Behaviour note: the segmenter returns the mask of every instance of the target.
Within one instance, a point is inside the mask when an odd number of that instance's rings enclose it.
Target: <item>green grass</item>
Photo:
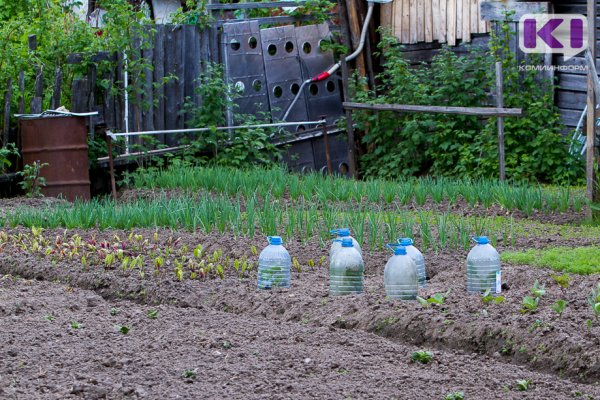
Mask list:
[[[560,247],[542,250],[531,250],[523,252],[504,252],[502,255],[502,261],[519,265],[526,265],[551,268],[555,270],[584,275],[600,273],[600,247],[580,247],[576,248]]]

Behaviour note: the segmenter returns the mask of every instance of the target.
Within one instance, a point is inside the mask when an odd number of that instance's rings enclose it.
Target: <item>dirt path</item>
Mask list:
[[[352,398],[441,399],[448,392],[464,390],[466,399],[570,399],[580,393],[599,398],[599,386],[582,385],[470,353],[435,351],[433,361],[426,365],[410,362],[410,354],[420,348],[396,343],[360,330],[348,330],[276,321],[215,311],[208,308],[182,308],[162,305],[154,308],[125,301],[106,301],[94,292],[48,282],[26,281],[6,276],[0,279],[0,398],[13,399],[105,398],[116,399],[148,398],[153,399],[233,398],[246,399],[301,398],[336,399]],[[533,383],[527,392],[514,391],[517,379],[531,379]],[[114,325],[125,325],[131,329],[127,334],[118,333]],[[195,370],[195,378],[181,377],[185,370]],[[152,308],[158,311],[157,319],[150,319],[147,315]],[[79,323],[79,330],[70,326],[72,322]]]

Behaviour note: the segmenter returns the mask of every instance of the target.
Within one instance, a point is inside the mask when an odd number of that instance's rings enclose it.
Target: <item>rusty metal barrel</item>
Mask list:
[[[51,197],[62,197],[70,201],[77,199],[89,200],[91,196],[90,191],[90,184],[87,137],[85,118],[78,116],[45,116],[37,118],[23,118],[19,121],[21,137],[23,164],[31,164],[38,160],[42,163],[48,163],[47,167],[41,168],[40,175],[46,179],[46,185],[42,190],[43,195]]]

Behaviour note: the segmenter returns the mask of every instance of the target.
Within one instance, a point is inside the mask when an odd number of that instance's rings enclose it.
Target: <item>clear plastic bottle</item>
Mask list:
[[[260,289],[269,289],[277,287],[290,288],[290,283],[291,257],[283,245],[281,237],[277,236],[268,236],[269,245],[259,254],[258,279],[257,287]]]
[[[364,263],[361,255],[355,247],[351,238],[344,238],[341,242],[341,247],[334,255],[330,262],[330,278],[329,295],[342,295],[363,293],[364,283]]]
[[[406,300],[415,300],[418,294],[419,285],[418,278],[417,266],[413,259],[408,253],[406,247],[398,244],[388,244],[388,247],[394,251],[394,255],[388,261],[384,270],[384,283],[387,296],[393,299]]]
[[[489,244],[489,239],[484,236],[474,238],[477,244],[472,248],[467,257],[467,291],[471,293],[479,293],[484,292],[488,289],[496,293],[501,293],[501,269],[500,256],[493,246]]]
[[[330,233],[337,235],[336,239],[333,242],[330,248],[330,260],[332,260],[336,252],[342,247],[341,242],[344,238],[348,238],[352,239],[353,244],[354,248],[358,251],[362,258],[362,253],[361,248],[359,244],[351,235],[349,228],[341,228],[339,229],[331,230]]]
[[[419,283],[419,287],[422,288],[426,287],[426,273],[425,260],[423,255],[413,244],[413,240],[410,238],[402,238],[397,241],[400,245],[405,247],[408,255],[412,258],[416,265],[417,269]]]

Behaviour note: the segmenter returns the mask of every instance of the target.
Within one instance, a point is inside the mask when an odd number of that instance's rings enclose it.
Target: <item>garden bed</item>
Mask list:
[[[537,398],[569,399],[579,395],[598,396],[597,386],[576,383],[466,351],[432,350],[432,362],[424,365],[410,360],[416,346],[398,343],[360,330],[342,330],[334,327],[276,321],[270,319],[215,311],[209,307],[185,308],[166,305],[150,306],[122,300],[104,299],[94,292],[56,283],[29,281],[6,276],[0,278],[0,322],[3,327],[0,337],[3,343],[0,353],[0,397],[37,399],[100,398],[229,398],[233,399],[334,398],[420,398],[442,399],[448,393],[462,391],[468,399],[510,398],[514,399]],[[527,392],[516,391],[517,381],[531,379]],[[125,325],[129,330],[126,335],[120,332]]]
[[[413,351],[423,348],[458,359],[465,357],[475,364],[470,371],[495,365],[507,371],[521,371],[522,379],[533,379],[537,387],[552,388],[543,382],[570,380],[565,385],[595,396],[600,395],[600,325],[595,321],[590,328],[586,322],[593,317],[585,297],[597,282],[597,275],[587,276],[571,275],[568,287],[560,287],[554,277],[560,274],[547,269],[503,265],[504,303],[483,304],[481,296],[467,294],[465,290],[465,251],[426,253],[429,280],[427,288],[419,293],[423,298],[452,289],[443,304],[425,308],[417,302],[395,302],[386,299],[383,291],[382,270],[390,254],[376,251],[366,253],[366,293],[359,296],[332,298],[328,296],[327,249],[313,241],[306,243],[291,241],[285,245],[298,262],[290,290],[259,291],[255,289],[256,271],[254,248],[259,250],[266,244],[262,237],[249,238],[166,230],[104,231],[64,231],[59,229],[33,232],[20,228],[6,232],[13,238],[22,238],[22,245],[3,245],[0,273],[47,281],[59,281],[76,288],[94,291],[108,301],[134,300],[139,308],[151,305],[177,309],[209,311],[238,322],[241,332],[246,321],[272,326],[290,326],[302,330],[334,330],[336,337],[347,337],[346,343],[351,343],[354,337],[360,337]],[[85,251],[70,259],[68,254],[58,257],[43,251],[31,252],[32,242],[26,236],[55,247],[55,238],[59,237],[64,248],[78,236],[83,244],[92,241],[98,245],[94,251],[125,240],[130,233],[132,242],[157,244],[135,250],[131,243],[132,258],[143,251],[148,255],[143,268],[122,269],[118,263],[110,266],[94,264],[89,255],[85,267],[80,260]],[[189,279],[191,270],[184,270],[181,275],[173,272],[173,259],[157,268],[149,263],[156,248],[166,248],[175,243],[173,250],[185,248],[190,254],[201,244],[203,257],[208,261],[217,253],[219,262],[226,266],[220,279],[217,272],[208,273],[205,279]],[[543,247],[539,244],[581,245],[578,239],[549,235],[535,240],[518,240],[518,248]],[[531,288],[536,280],[547,289],[538,309],[531,313],[522,313],[522,298],[531,295]],[[493,384],[481,383],[489,390],[503,394],[502,398],[518,395],[510,389],[513,383],[496,378]],[[472,394],[467,398],[487,398],[474,382],[460,389]],[[236,260],[247,260],[252,265],[242,274],[231,266]],[[560,317],[551,307],[559,299],[567,300],[568,306]],[[367,350],[373,355],[385,357],[385,353],[377,345]],[[98,262],[105,262],[104,251]],[[436,397],[443,388],[436,386]],[[449,391],[453,386],[444,385],[444,390]],[[409,356],[401,355],[401,364]],[[579,383],[595,384],[587,388]],[[186,324],[186,317],[176,324]],[[500,244],[499,251],[507,249]],[[600,244],[590,240],[588,244]]]

